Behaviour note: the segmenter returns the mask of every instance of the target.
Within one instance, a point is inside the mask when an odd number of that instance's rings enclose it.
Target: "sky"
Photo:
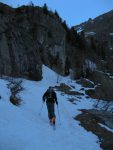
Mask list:
[[[57,11],[63,20],[66,20],[67,23],[70,27],[81,23],[88,20],[89,18],[93,18],[92,19],[98,16],[111,10],[113,10],[113,0],[32,0],[32,2],[36,5],[43,6],[45,2],[47,4],[49,9],[55,11],[53,10],[57,10]],[[0,2],[2,2],[11,5],[13,7],[17,7],[18,5],[29,4],[30,0],[0,0]]]

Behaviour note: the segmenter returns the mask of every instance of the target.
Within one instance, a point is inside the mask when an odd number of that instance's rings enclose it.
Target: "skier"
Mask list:
[[[58,102],[57,99],[56,94],[52,87],[49,87],[45,93],[44,92],[43,98],[43,102],[47,101],[46,102],[48,113],[48,115],[50,122],[51,125],[55,125],[56,116],[55,115],[55,107],[54,109],[55,105],[54,107],[55,101],[58,106]]]

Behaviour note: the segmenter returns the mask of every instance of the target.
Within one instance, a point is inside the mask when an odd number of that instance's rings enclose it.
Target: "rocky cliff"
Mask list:
[[[56,70],[62,74],[64,74],[65,62],[65,51],[66,35],[65,31],[62,26],[57,17],[51,12],[46,11],[43,9],[39,7],[29,6],[23,6],[15,9],[1,3],[0,4],[0,75],[3,75],[29,77],[30,79],[39,80],[42,78],[42,72],[41,74],[42,64],[48,65],[51,68]]]
[[[113,68],[112,70],[113,62],[113,18],[113,10],[110,11],[97,17],[93,19],[90,18],[89,20],[80,24],[81,25],[77,25],[73,28],[77,30],[78,34],[82,34],[80,33],[84,32],[85,40],[86,38],[87,43],[89,43],[90,47],[90,51],[92,51],[96,54],[96,58],[98,58],[98,63],[100,64],[99,66],[99,70],[101,70],[105,72],[109,72],[109,73],[113,74]]]

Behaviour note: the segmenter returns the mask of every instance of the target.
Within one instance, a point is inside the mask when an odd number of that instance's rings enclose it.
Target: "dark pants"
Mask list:
[[[54,103],[45,103],[47,104],[48,114],[49,119],[54,118],[52,117],[56,117],[55,114]]]

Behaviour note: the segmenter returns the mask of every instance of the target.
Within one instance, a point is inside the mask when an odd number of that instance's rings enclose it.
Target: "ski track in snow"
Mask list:
[[[60,115],[61,125],[59,125],[59,120],[57,107],[55,107],[56,113],[56,130],[54,130],[49,124],[46,106],[45,104],[40,115],[39,114],[42,104],[42,96],[47,89],[50,85],[52,86],[57,85],[56,80],[57,82],[57,74],[51,70],[44,66],[43,67],[43,80],[38,82],[33,81],[23,80],[23,86],[25,89],[20,95],[23,100],[22,106],[17,107],[13,105],[9,102],[10,91],[7,87],[8,82],[2,79],[0,81],[0,95],[3,97],[0,101],[0,150],[47,150],[45,149],[52,150],[75,150],[73,149],[80,150],[101,150],[98,140],[97,136],[96,136],[90,132],[86,131],[86,130],[78,124],[80,123],[72,118],[81,112],[77,109],[87,108],[91,108],[94,103],[94,99],[87,99],[83,96],[77,101],[77,105],[73,104],[66,100],[70,97],[67,95],[61,96],[60,92],[56,91],[58,99]],[[70,80],[69,77],[59,77],[59,82],[68,84],[69,85],[73,85],[77,88],[75,90],[80,91],[81,86]]]

